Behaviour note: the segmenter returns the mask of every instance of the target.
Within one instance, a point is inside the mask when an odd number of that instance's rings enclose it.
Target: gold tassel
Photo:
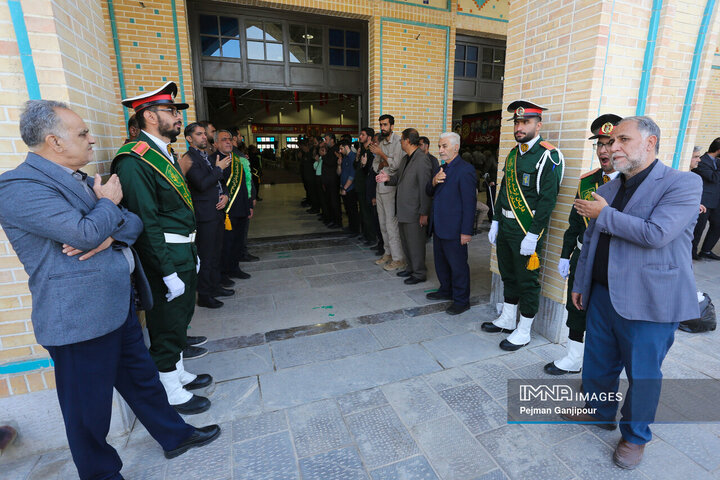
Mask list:
[[[534,252],[530,257],[527,264],[527,270],[532,271],[536,270],[539,268],[540,264],[538,256],[536,252]]]
[[[225,225],[225,230],[228,231],[232,231],[232,225],[228,214],[226,212]]]

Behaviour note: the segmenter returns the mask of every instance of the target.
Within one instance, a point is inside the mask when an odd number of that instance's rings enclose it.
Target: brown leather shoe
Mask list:
[[[588,414],[579,414],[575,415],[569,414],[560,414],[561,418],[568,421],[572,422],[581,423],[589,423],[606,430],[612,431],[617,428],[617,424],[613,421],[609,421],[605,422],[601,419],[600,419]]]
[[[640,464],[643,456],[645,445],[639,445],[627,441],[623,438],[621,439],[616,448],[613,457],[614,463],[618,466],[624,469],[634,469]]]

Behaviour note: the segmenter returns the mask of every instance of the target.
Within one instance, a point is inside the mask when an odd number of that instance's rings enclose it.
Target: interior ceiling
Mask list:
[[[297,112],[297,103],[299,103],[301,110],[307,109],[311,103],[315,111],[325,110],[338,116],[342,113],[347,118],[357,118],[358,97],[354,95],[334,94],[326,94],[315,92],[298,92],[298,99],[296,104],[295,93],[292,91],[245,89],[207,88],[208,111],[210,112],[210,119],[220,123],[227,122],[236,125],[259,123],[259,119],[265,118],[276,115],[280,112],[292,114]]]

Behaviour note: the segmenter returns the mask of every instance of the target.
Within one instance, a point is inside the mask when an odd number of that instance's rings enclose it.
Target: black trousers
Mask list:
[[[110,425],[114,387],[127,402],[140,421],[164,450],[172,450],[192,435],[194,428],[186,423],[168,403],[166,394],[160,382],[158,371],[145,346],[140,326],[131,300],[126,321],[121,327],[103,336],[82,342],[60,346],[45,346],[54,362],[57,391],[71,453],[81,479],[120,479],[121,461],[115,449],[108,444],[106,440]]]
[[[213,295],[220,286],[221,274],[221,252],[223,241],[224,218],[219,215],[217,220],[197,223],[197,229],[196,244],[200,261],[200,269],[198,273],[198,280],[197,293],[200,295],[209,296]]]
[[[357,192],[351,190],[341,197],[342,199],[346,213],[348,217],[349,229],[354,233],[360,233],[360,214],[358,208],[358,199]]]
[[[236,272],[240,270],[239,263],[240,259],[247,255],[247,239],[249,227],[249,217],[230,217],[232,230],[225,230],[223,234],[221,270],[222,275],[228,275]]]
[[[358,192],[357,191],[361,230],[366,241],[376,241],[377,236],[374,219],[373,217],[375,208],[367,201],[366,191]]]
[[[342,215],[340,203],[339,186],[339,182],[328,182],[323,182],[324,193],[328,209],[328,220],[338,224],[338,225],[342,225]]]
[[[700,251],[705,252],[710,252],[715,246],[720,238],[720,207],[709,209],[706,212],[699,215],[697,223],[694,230],[693,247],[693,251],[697,252],[698,246],[701,239],[707,223],[709,222],[710,226]]]

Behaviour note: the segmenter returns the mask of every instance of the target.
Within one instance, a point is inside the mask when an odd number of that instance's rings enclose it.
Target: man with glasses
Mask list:
[[[141,131],[136,142],[127,143],[118,151],[112,165],[112,170],[120,179],[123,186],[123,205],[141,218],[145,231],[138,237],[135,247],[145,268],[155,304],[146,314],[151,345],[149,351],[156,364],[170,404],[181,414],[198,414],[210,408],[210,402],[207,398],[191,394],[189,390],[206,387],[213,379],[208,375],[194,375],[184,370],[182,352],[188,345],[187,329],[194,311],[197,282],[198,257],[195,243],[196,225],[193,201],[185,177],[170,146],[178,137],[182,128],[182,118],[177,110],[188,109],[188,104],[174,102],[178,87],[172,81],[157,90],[122,101],[124,106],[134,109]],[[189,340],[197,345],[206,341],[206,337],[194,337]],[[192,352],[196,357],[208,353],[204,348]]]
[[[569,226],[564,234],[561,256],[558,265],[558,271],[561,276],[568,279],[568,289],[566,307],[568,314],[566,324],[569,329],[567,352],[565,356],[544,366],[545,372],[552,375],[558,375],[579,373],[582,368],[584,345],[584,335],[586,327],[586,313],[582,310],[578,310],[573,304],[571,297],[577,263],[581,253],[583,238],[589,219],[580,215],[573,206],[569,215]],[[588,140],[596,140],[595,151],[601,167],[581,176],[578,187],[576,199],[592,200],[592,194],[600,186],[615,178],[618,174],[611,161],[610,147],[611,133],[623,117],[612,114],[605,114],[595,119],[591,125],[592,136]]]

